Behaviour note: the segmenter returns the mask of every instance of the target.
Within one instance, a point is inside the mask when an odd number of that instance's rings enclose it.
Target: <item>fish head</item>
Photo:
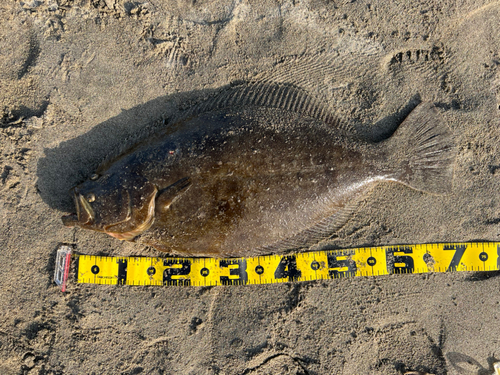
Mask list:
[[[75,187],[71,190],[75,203],[76,213],[62,217],[63,225],[70,227],[76,226],[86,229],[104,232],[116,238],[123,240],[130,240],[146,230],[152,225],[154,218],[156,194],[158,190],[156,186],[143,177],[135,174],[118,174],[93,175],[90,179]]]

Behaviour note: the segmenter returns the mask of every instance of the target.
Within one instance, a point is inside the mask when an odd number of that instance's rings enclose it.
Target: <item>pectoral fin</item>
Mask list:
[[[156,205],[157,209],[162,210],[167,210],[174,201],[180,197],[183,193],[187,191],[187,190],[191,184],[191,180],[190,177],[186,177],[179,180],[173,184],[162,190],[158,194],[156,201]]]

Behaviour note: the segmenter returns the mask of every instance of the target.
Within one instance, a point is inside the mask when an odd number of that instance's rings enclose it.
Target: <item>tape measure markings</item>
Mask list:
[[[247,285],[330,279],[359,276],[372,276],[405,273],[447,272],[462,271],[488,271],[499,270],[500,256],[500,243],[485,243],[474,242],[470,243],[457,243],[402,245],[378,247],[320,251],[281,255],[273,255],[245,258],[177,258],[131,257],[111,257],[84,255],[78,255],[77,283],[116,285],[160,285],[183,286]]]

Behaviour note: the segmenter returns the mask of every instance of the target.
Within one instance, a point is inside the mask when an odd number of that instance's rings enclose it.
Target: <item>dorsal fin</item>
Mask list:
[[[208,99],[182,113],[175,121],[195,116],[199,114],[227,108],[256,106],[257,107],[275,108],[293,112],[318,119],[335,128],[351,132],[351,135],[355,133],[354,129],[334,116],[329,109],[318,100],[304,90],[289,84],[265,82],[239,82],[225,87]]]
[[[258,82],[238,81],[219,89],[207,99],[181,112],[169,120],[169,124],[173,125],[183,120],[205,113],[228,108],[249,107],[253,106],[258,107],[275,108],[297,113],[317,119],[336,129],[341,131],[350,136],[355,136],[357,131],[346,122],[339,120],[326,105],[303,89],[290,84],[259,81]],[[162,127],[160,123],[150,126],[150,131],[130,136],[123,142],[123,146],[109,155],[99,166],[96,173],[102,172],[119,159],[122,155],[130,153],[148,141],[150,137],[168,130],[168,128]]]

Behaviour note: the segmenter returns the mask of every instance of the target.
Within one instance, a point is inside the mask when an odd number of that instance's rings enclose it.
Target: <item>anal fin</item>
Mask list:
[[[344,226],[352,216],[359,206],[360,200],[356,199],[338,210],[328,217],[318,222],[309,228],[305,229],[298,233],[288,238],[276,242],[272,244],[260,247],[251,251],[257,255],[260,255],[276,253],[281,253],[294,250],[307,248],[323,240],[330,238],[333,234]]]

